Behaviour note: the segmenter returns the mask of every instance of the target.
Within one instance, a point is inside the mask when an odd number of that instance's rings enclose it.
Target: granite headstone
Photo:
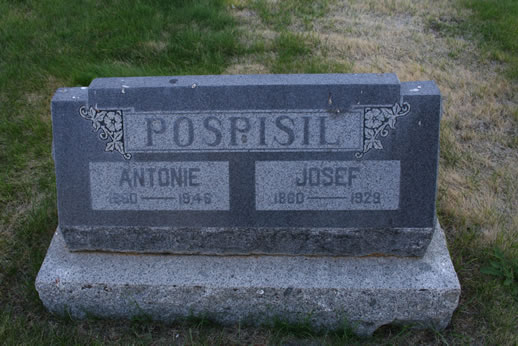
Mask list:
[[[59,88],[52,101],[54,159],[56,167],[59,224],[35,283],[42,302],[53,313],[80,318],[87,317],[130,318],[144,314],[155,320],[170,321],[200,315],[224,324],[269,324],[276,319],[328,329],[347,326],[360,335],[368,335],[384,324],[397,323],[441,329],[447,326],[460,298],[460,287],[435,211],[441,101],[439,90],[433,82],[400,82],[394,74],[329,75],[199,76],[95,79],[88,88]]]
[[[431,240],[435,225],[435,208],[441,105],[440,91],[432,81],[401,83],[394,74],[316,74],[312,75],[268,75],[107,78],[95,79],[88,88],[64,88],[57,91],[52,101],[52,114],[60,228],[69,249],[188,254],[238,254],[387,255],[422,256]]]

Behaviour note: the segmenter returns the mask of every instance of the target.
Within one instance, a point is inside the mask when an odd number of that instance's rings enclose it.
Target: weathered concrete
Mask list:
[[[418,327],[446,328],[459,301],[460,286],[447,249],[443,231],[437,226],[434,236],[423,258],[375,257],[231,256],[153,255],[69,252],[60,231],[56,233],[36,281],[36,287],[45,306],[54,313],[62,314],[66,312],[77,318],[85,318],[87,314],[112,318],[130,318],[135,315],[146,314],[157,320],[171,321],[182,317],[201,314],[225,324],[240,322],[253,324],[268,323],[275,316],[291,321],[303,320],[309,316],[315,327],[337,328],[347,321],[358,334],[369,335],[382,325],[392,323],[413,324]]]

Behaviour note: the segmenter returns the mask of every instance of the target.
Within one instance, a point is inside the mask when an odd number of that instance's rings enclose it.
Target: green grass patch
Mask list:
[[[480,240],[479,230],[468,225],[463,228],[457,229],[455,233],[450,233],[448,241],[453,261],[462,287],[461,300],[458,308],[454,315],[451,328],[446,334],[454,343],[467,344],[479,343],[488,344],[515,344],[517,340],[516,325],[518,325],[518,300],[512,295],[510,287],[504,283],[509,274],[485,274],[487,267],[496,268],[499,273],[504,268],[504,272],[516,256],[516,252],[504,254],[500,253],[495,257],[495,247]],[[467,325],[471,331],[466,330]]]
[[[277,30],[285,30],[287,26],[289,26],[298,22],[302,23],[304,29],[308,30],[312,28],[314,19],[325,15],[328,11],[331,0],[286,0],[280,1],[254,0],[251,3],[251,7],[257,12],[263,22],[274,27]]]
[[[463,4],[474,11],[471,19],[470,28],[480,34],[481,43],[484,48],[489,51],[494,59],[508,63],[507,73],[512,78],[518,78],[518,1],[514,0],[464,0]]]
[[[278,35],[274,40],[271,49],[275,57],[268,62],[269,67],[273,73],[347,73],[352,71],[352,65],[341,61],[336,62],[326,58],[327,51],[326,47],[323,47],[318,39],[312,35],[282,31]]]
[[[100,76],[126,76],[160,74],[197,74],[220,73],[227,63],[228,58],[239,52],[240,47],[237,41],[234,19],[227,13],[224,1],[195,0],[191,1],[143,1],[133,0],[124,2],[110,1],[103,3],[93,0],[77,3],[45,0],[10,3],[4,1],[0,6],[0,40],[3,48],[2,59],[7,67],[0,77],[0,86],[9,85],[16,81],[26,89],[30,83],[36,86],[45,82],[49,75],[76,85],[87,85],[92,78]]]
[[[481,273],[492,276],[501,281],[504,287],[508,289],[516,300],[518,300],[518,254],[513,254],[509,251],[505,252],[498,247],[495,247],[491,253],[489,263],[481,268]]]

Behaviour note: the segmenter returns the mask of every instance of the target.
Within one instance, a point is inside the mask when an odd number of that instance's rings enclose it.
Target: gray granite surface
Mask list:
[[[225,324],[245,323],[254,325],[272,322],[274,316],[291,322],[309,320],[315,327],[330,329],[349,324],[357,334],[370,335],[380,326],[392,323],[410,324],[418,328],[430,327],[439,330],[447,326],[459,300],[460,286],[447,249],[443,231],[438,227],[423,258],[376,257],[264,256],[222,256],[156,255],[73,252],[68,251],[61,233],[56,232],[36,281],[36,288],[45,306],[56,314],[68,314],[75,319],[93,316],[105,318],[128,318],[144,314],[156,320],[170,321],[194,315],[202,315]]]
[[[319,228],[315,229],[302,227],[292,228],[210,228],[193,228],[123,227],[102,228],[104,230],[77,227],[71,230],[65,228],[60,230],[69,244],[73,244],[72,251],[90,250],[149,253],[202,254],[240,255],[252,254],[317,255],[340,256],[361,256],[387,254],[418,257],[423,255],[433,235],[433,230],[392,228],[369,230],[334,228]]]
[[[400,83],[395,74],[317,74],[310,75],[186,76],[95,79],[88,88],[61,88],[52,99],[53,144],[57,183],[59,225],[70,250],[98,250],[130,252],[251,254],[256,253],[352,255],[384,254],[422,257],[434,231],[441,97],[437,86],[431,81]]]

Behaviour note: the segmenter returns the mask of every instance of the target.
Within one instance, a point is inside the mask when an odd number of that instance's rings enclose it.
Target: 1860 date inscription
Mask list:
[[[258,161],[256,165],[256,210],[394,210],[399,208],[400,161]]]

